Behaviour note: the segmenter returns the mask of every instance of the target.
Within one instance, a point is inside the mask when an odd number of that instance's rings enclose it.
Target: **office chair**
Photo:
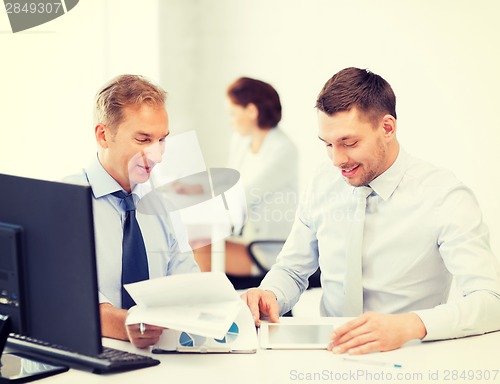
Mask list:
[[[285,242],[284,240],[258,240],[249,243],[247,247],[247,252],[253,263],[259,269],[259,274],[246,276],[226,274],[236,290],[240,290],[247,289],[259,286],[266,273],[267,273],[274,263]],[[314,274],[310,276],[308,289],[313,288],[321,287],[320,278],[320,271],[319,268]],[[292,310],[281,316],[292,317]]]
[[[227,274],[228,279],[230,280],[236,289],[246,289],[259,286],[263,278],[275,262],[277,257],[283,246],[285,241],[283,240],[257,240],[250,242],[247,246],[247,251],[252,262],[257,268],[259,272],[257,275],[252,275],[244,276]],[[320,280],[320,270],[318,269],[309,279],[309,288],[321,287]]]

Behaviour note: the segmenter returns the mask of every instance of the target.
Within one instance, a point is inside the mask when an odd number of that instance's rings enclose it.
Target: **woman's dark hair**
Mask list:
[[[269,84],[259,80],[245,77],[241,77],[235,81],[228,87],[227,94],[232,103],[245,107],[249,104],[254,104],[258,111],[258,118],[257,123],[260,128],[275,128],[281,119],[281,113],[282,109],[279,96],[276,90]]]

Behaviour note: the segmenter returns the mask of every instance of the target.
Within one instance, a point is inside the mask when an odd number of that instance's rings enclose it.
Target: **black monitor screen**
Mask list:
[[[23,267],[24,257],[24,253],[22,250],[22,227],[0,222],[0,314],[9,317],[10,321],[10,331],[20,334],[27,333],[26,322],[27,314],[25,306],[26,301],[24,296],[27,290],[24,284],[24,271]],[[0,340],[0,347],[1,343],[5,340]]]
[[[14,233],[21,238],[21,251],[17,252],[24,259],[18,273],[20,281],[24,281],[25,292],[21,315],[25,325],[15,319],[14,330],[36,339],[67,347],[81,353],[96,354],[101,352],[101,334],[98,301],[91,189],[86,186],[53,182],[0,174],[0,223],[3,229],[0,269],[0,290],[7,285],[9,274],[13,269],[12,260],[5,257],[12,254],[12,241],[8,238]],[[0,303],[0,313],[5,305]]]

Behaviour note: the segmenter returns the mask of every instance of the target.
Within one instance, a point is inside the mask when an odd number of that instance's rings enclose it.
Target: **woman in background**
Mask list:
[[[236,275],[249,275],[258,273],[247,252],[247,244],[256,240],[285,240],[289,233],[293,222],[298,196],[298,152],[296,146],[277,125],[281,119],[281,105],[278,93],[270,84],[252,78],[242,77],[233,82],[228,88],[227,93],[232,124],[235,131],[232,137],[227,167],[240,171],[247,201],[248,219],[240,235],[226,239],[226,273]],[[195,256],[202,271],[210,271],[210,245],[195,250]]]

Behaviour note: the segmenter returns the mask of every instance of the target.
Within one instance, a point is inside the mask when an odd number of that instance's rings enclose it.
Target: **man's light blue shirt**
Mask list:
[[[385,172],[369,184],[373,191],[367,200],[362,259],[364,310],[391,313],[416,312],[427,327],[427,340],[459,337],[500,329],[500,270],[498,261],[490,249],[488,231],[482,220],[480,209],[473,193],[449,172],[412,157],[401,150],[395,163]],[[307,285],[307,278],[320,266],[323,291],[320,310],[323,316],[341,316],[344,305],[343,281],[346,269],[346,244],[353,211],[353,187],[348,185],[331,163],[326,163],[316,172],[301,199],[292,231],[276,263],[261,284],[261,288],[273,291],[277,296],[281,314],[292,308]],[[463,297],[447,303],[453,276]]]
[[[90,185],[93,193],[93,207],[99,294],[99,303],[108,302],[117,307],[121,307],[121,283],[123,226],[125,219],[125,213],[122,200],[110,194],[123,188],[112,178],[102,166],[97,157],[80,174],[68,177],[64,181]],[[191,251],[181,252],[186,249],[185,240],[178,237],[179,230],[175,231],[172,222],[172,218],[160,201],[153,199],[154,195],[148,186],[139,183],[132,192],[137,208],[136,215],[143,237],[148,257],[149,275],[152,278],[181,273],[187,273],[200,271]]]

